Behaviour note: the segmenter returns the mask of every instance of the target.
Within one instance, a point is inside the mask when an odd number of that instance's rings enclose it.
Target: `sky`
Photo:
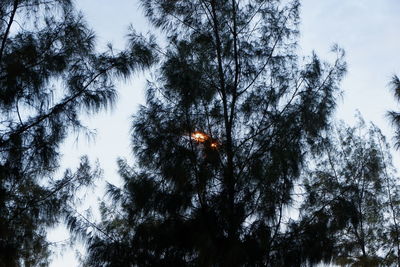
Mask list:
[[[342,83],[343,96],[339,99],[336,117],[350,123],[354,122],[354,116],[358,109],[366,121],[371,121],[381,128],[384,134],[391,140],[393,130],[385,115],[388,110],[400,110],[400,106],[395,101],[388,85],[394,73],[400,75],[400,0],[302,0],[299,46],[301,55],[308,56],[313,50],[323,59],[333,59],[329,49],[336,43],[345,50],[348,72]],[[118,157],[127,158],[132,164],[133,160],[130,148],[130,136],[131,118],[137,110],[140,104],[144,104],[145,79],[150,79],[149,73],[138,73],[129,80],[118,83],[119,99],[113,111],[103,112],[91,118],[85,118],[85,123],[92,129],[96,129],[96,136],[94,140],[88,140],[83,136],[69,138],[60,151],[64,152],[62,166],[74,168],[78,164],[80,156],[86,154],[93,160],[98,159],[104,171],[104,179],[98,183],[98,188],[88,192],[88,199],[83,208],[91,207],[96,215],[96,201],[103,196],[102,186],[105,181],[121,186],[118,175],[116,161]],[[137,31],[145,33],[152,29],[146,20],[137,0],[75,0],[76,8],[82,11],[89,25],[96,33],[99,50],[104,49],[107,43],[112,43],[117,48],[123,48],[128,27],[131,23]],[[78,266],[75,250],[83,250],[79,247],[71,249],[65,248],[56,250],[64,256],[54,256],[51,267],[71,267]],[[56,242],[69,238],[66,230],[58,226],[49,233],[49,241]],[[395,165],[400,167],[399,161],[400,150],[395,155]]]

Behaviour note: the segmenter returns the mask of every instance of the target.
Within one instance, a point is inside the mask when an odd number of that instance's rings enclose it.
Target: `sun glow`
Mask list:
[[[192,134],[192,138],[196,141],[202,143],[203,143],[209,139],[210,137],[204,133],[200,132],[201,131],[197,131],[193,133]]]
[[[219,146],[219,142],[215,139],[211,137],[203,132],[199,131],[196,131],[191,134],[191,138],[197,142],[199,143],[203,143],[208,146],[209,146],[213,149],[217,149]]]

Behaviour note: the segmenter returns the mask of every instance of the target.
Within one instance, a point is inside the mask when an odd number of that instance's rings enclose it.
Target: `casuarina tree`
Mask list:
[[[132,167],[125,160],[119,160],[120,173],[124,181],[123,189],[109,185],[109,194],[112,204],[103,203],[101,209],[103,216],[97,232],[88,238],[89,250],[85,261],[88,266],[298,266],[307,261],[308,257],[297,258],[287,257],[285,247],[289,239],[290,208],[293,200],[294,185],[300,174],[307,151],[318,142],[320,131],[327,128],[339,91],[339,82],[345,72],[342,50],[336,47],[332,50],[337,57],[333,64],[322,63],[315,53],[303,61],[297,55],[296,38],[298,34],[299,1],[255,0],[246,1],[228,0],[171,1],[153,0],[141,0],[144,10],[151,23],[165,32],[167,44],[164,50],[159,50],[163,60],[147,87],[146,103],[133,118],[132,145],[136,160]]]
[[[387,115],[392,122],[396,128],[396,132],[395,136],[397,145],[398,147],[400,144],[400,118],[400,113],[395,111],[389,111]],[[399,77],[395,75],[390,83],[392,89],[396,100],[399,101],[400,97],[400,79]]]
[[[116,93],[112,80],[116,77],[127,77],[134,71],[149,66],[155,59],[149,49],[151,44],[132,32],[128,48],[120,53],[110,50],[103,53],[95,53],[95,38],[93,32],[88,28],[80,14],[75,11],[70,0],[43,1],[31,0],[2,0],[0,4],[0,179],[0,266],[41,266],[47,264],[49,252],[46,236],[46,229],[65,219],[73,229],[76,214],[73,207],[75,194],[79,188],[89,185],[100,173],[99,168],[92,169],[87,158],[83,157],[80,165],[75,173],[68,170],[60,177],[55,177],[55,172],[59,166],[60,153],[59,148],[62,141],[72,132],[84,130],[79,117],[81,112],[92,114],[109,107],[114,103]]]
[[[333,255],[332,260],[341,266],[399,266],[399,230],[398,226],[399,214],[398,206],[400,189],[396,172],[393,166],[389,146],[381,132],[375,125],[366,126],[363,119],[359,119],[358,125],[354,127],[349,127],[339,123],[335,128],[321,144],[323,152],[318,154],[310,171],[305,172],[305,200],[301,209],[303,229],[293,239],[295,243],[300,244],[299,250],[315,250],[314,255],[328,251]]]

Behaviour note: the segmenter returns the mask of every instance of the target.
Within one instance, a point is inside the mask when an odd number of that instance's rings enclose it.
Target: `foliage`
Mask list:
[[[387,115],[388,115],[389,119],[390,119],[397,129],[396,130],[396,134],[395,139],[396,137],[396,144],[398,149],[400,145],[400,113],[395,111],[389,111]],[[396,100],[399,101],[400,99],[400,80],[398,76],[393,76],[391,83],[390,83],[393,90],[394,95]]]
[[[59,146],[72,130],[76,131],[85,130],[79,119],[81,112],[92,114],[112,106],[117,95],[112,81],[116,76],[126,78],[134,71],[147,67],[154,62],[155,57],[148,48],[152,46],[152,40],[147,41],[133,32],[126,50],[116,53],[112,49],[100,54],[95,52],[95,36],[87,26],[82,16],[75,11],[70,0],[41,1],[37,0],[1,0],[0,5],[0,204],[0,266],[37,266],[46,265],[49,253],[45,230],[66,217],[71,227],[74,216],[71,209],[75,194],[80,187],[88,186],[99,173],[98,167],[92,170],[87,159],[83,158],[76,174],[66,170],[64,177],[56,178],[55,173],[59,166],[60,153]]]
[[[133,150],[138,163],[131,167],[124,161],[119,161],[120,171],[125,183],[124,188],[108,187],[112,204],[102,203],[102,222],[97,226],[100,230],[88,239],[89,249],[85,263],[89,266],[299,266],[307,262],[311,256],[308,252],[300,257],[291,257],[286,247],[292,241],[287,210],[292,205],[294,185],[299,176],[308,150],[318,142],[320,130],[327,129],[339,90],[339,82],[345,71],[342,51],[335,46],[337,58],[333,65],[322,62],[314,53],[303,65],[296,55],[296,43],[299,1],[256,0],[246,1],[218,1],[214,0],[180,1],[142,0],[145,13],[152,23],[166,33],[168,42],[160,68],[155,74],[156,79],[148,84],[146,105],[142,106],[133,120],[132,136]]]
[[[332,250],[335,263],[344,266],[392,266],[398,264],[399,250],[398,222],[399,216],[398,205],[400,189],[390,154],[390,148],[380,130],[374,125],[367,126],[361,118],[356,127],[348,127],[343,124],[336,126],[335,130],[328,136],[322,144],[322,151],[313,162],[315,166],[306,173],[305,186],[305,201],[301,210],[303,223],[319,229],[319,233],[325,234],[314,236],[314,244],[320,247],[320,251]],[[307,235],[306,231],[298,236],[303,239]]]

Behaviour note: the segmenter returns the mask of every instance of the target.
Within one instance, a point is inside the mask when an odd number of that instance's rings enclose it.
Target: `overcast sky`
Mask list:
[[[330,49],[336,43],[346,51],[346,60],[348,64],[348,72],[342,84],[343,96],[338,103],[337,117],[351,123],[358,109],[366,121],[374,121],[390,139],[393,131],[385,116],[387,110],[400,108],[394,101],[388,86],[391,77],[396,73],[400,75],[400,0],[303,0],[301,11],[301,29],[300,44],[302,54],[309,55],[314,49],[322,59],[331,58]],[[119,99],[113,112],[104,112],[93,118],[86,120],[86,124],[97,131],[96,140],[89,142],[82,136],[77,143],[72,137],[64,145],[62,149],[64,156],[62,165],[66,167],[77,166],[80,155],[88,154],[91,159],[98,158],[104,171],[104,180],[118,185],[122,183],[117,176],[116,157],[124,157],[133,160],[130,150],[129,132],[131,124],[131,117],[143,101],[145,81],[150,75],[140,73],[129,81],[118,83]],[[137,31],[144,32],[152,30],[143,15],[137,0],[75,0],[78,9],[82,10],[90,26],[96,32],[99,48],[103,49],[108,41],[116,47],[123,47],[128,25],[132,24]],[[69,249],[64,256],[55,258],[50,266],[59,267],[69,267],[78,266],[74,251]],[[49,236],[50,241],[58,241],[67,238],[66,232],[61,228],[56,228]],[[96,209],[96,198],[102,198],[101,183],[99,188],[90,195],[89,205]]]

